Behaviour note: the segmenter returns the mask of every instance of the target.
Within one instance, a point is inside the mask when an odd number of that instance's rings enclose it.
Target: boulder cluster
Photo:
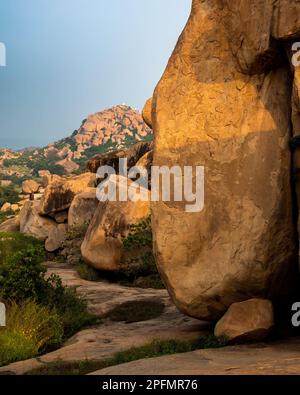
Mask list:
[[[28,180],[23,183],[23,193],[26,198],[21,206],[17,207],[22,209],[14,216],[0,225],[0,231],[19,231],[25,234],[30,235],[45,242],[45,250],[51,253],[61,249],[70,231],[84,232],[84,239],[81,249],[83,259],[96,269],[116,271],[121,263],[121,255],[122,239],[128,234],[130,226],[150,216],[150,200],[144,203],[140,202],[99,202],[96,193],[96,189],[98,181],[96,175],[99,166],[112,166],[118,174],[118,158],[126,157],[130,166],[136,165],[143,157],[148,155],[152,148],[152,143],[146,143],[140,142],[127,151],[123,150],[114,152],[110,154],[104,154],[102,158],[96,157],[87,164],[88,171],[78,176],[70,176],[62,177],[50,174],[47,170],[39,173],[42,182],[42,186],[33,180]],[[119,189],[119,179],[121,175],[114,179]]]

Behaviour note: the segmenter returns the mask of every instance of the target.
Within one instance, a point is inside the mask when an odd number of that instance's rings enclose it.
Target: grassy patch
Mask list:
[[[83,328],[98,323],[98,318],[88,312],[86,301],[79,297],[74,289],[63,286],[60,277],[53,275],[46,279],[46,270],[42,263],[44,256],[44,249],[42,243],[30,237],[17,233],[0,233],[0,300],[4,302],[8,308],[8,326],[1,331],[0,347],[3,351],[3,356],[0,360],[0,364],[22,359],[26,355],[31,357],[58,347],[68,338]],[[20,353],[18,349],[21,336],[24,340],[26,348],[20,347]],[[16,342],[12,340],[16,335]],[[29,347],[29,343],[35,347]]]
[[[150,300],[142,300],[132,301],[126,302],[116,307],[105,316],[109,318],[113,321],[116,321],[129,323],[145,321],[153,319],[158,317],[162,314],[164,310],[164,306],[163,302],[157,299]]]
[[[80,262],[80,263],[76,265],[76,269],[78,273],[81,278],[88,281],[92,281],[97,282],[102,280],[103,279],[98,271],[93,268],[89,266],[85,263],[84,262]]]
[[[51,363],[46,366],[31,371],[26,375],[84,375],[107,367],[119,365],[125,363],[147,358],[157,357],[193,351],[200,349],[215,348],[223,347],[227,345],[225,341],[218,340],[212,334],[207,336],[203,336],[193,341],[166,340],[162,341],[156,341],[141,347],[135,347],[123,352],[118,353],[109,359],[101,361],[81,361],[69,363],[59,362]]]
[[[6,327],[0,328],[0,366],[12,362],[26,358],[31,358],[43,351],[53,349],[62,343],[64,330],[61,318],[54,310],[52,311],[46,307],[39,305],[31,300],[18,304],[14,302],[7,305],[7,323]]]

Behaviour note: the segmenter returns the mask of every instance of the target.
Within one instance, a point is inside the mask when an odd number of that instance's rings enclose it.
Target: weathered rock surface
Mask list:
[[[142,116],[145,123],[152,129],[152,98],[149,98],[145,104],[145,105],[142,112]]]
[[[300,4],[299,0],[289,1],[291,0],[281,0],[273,5],[276,7],[274,8],[272,30],[272,36],[277,39],[291,39],[300,37],[300,17],[299,19],[300,11]]]
[[[274,325],[274,320],[273,307],[271,301],[260,299],[251,299],[246,301],[232,304],[228,310],[215,327],[215,337],[224,338],[232,342],[249,341],[259,341],[265,339]]]
[[[67,225],[65,224],[60,224],[56,227],[53,227],[50,231],[47,239],[45,243],[45,247],[46,251],[50,252],[54,252],[61,248],[63,243],[66,239],[67,233]]]
[[[288,66],[256,75],[246,75],[240,72],[242,60],[251,66],[246,72],[262,72],[255,60],[268,46],[268,38],[264,39],[263,31],[256,32],[257,22],[251,27],[251,18],[243,25],[243,19],[236,30],[246,29],[245,44],[238,59],[232,47],[227,5],[223,9],[216,0],[194,0],[191,16],[171,58],[165,72],[156,89],[153,100],[153,122],[155,139],[154,156],[154,166],[205,166],[205,204],[203,212],[189,213],[185,211],[186,202],[159,202],[152,205],[154,239],[157,262],[169,291],[177,305],[182,311],[192,316],[208,320],[218,320],[232,303],[255,297],[274,299],[282,297],[293,289],[292,278],[297,269],[294,262],[295,248],[290,178],[291,158],[289,147],[290,121],[290,81]],[[269,2],[255,1],[253,8],[258,7],[256,17],[263,14],[268,20]],[[240,2],[234,1],[232,7],[234,11]]]
[[[51,174],[43,173],[42,180],[42,186],[45,188],[49,185],[53,183],[62,181],[63,179],[63,178],[57,175]]]
[[[63,211],[69,208],[76,194],[83,192],[86,188],[95,186],[95,181],[96,179],[95,174],[89,173],[84,173],[82,175],[51,183],[45,190],[43,198],[42,198],[39,212],[41,215],[45,215],[58,212]]]
[[[81,193],[75,196],[70,208],[68,215],[68,223],[69,229],[74,228],[79,228],[90,223],[91,220],[94,215],[99,204],[99,201],[96,196],[96,188],[89,188]]]
[[[18,232],[20,229],[20,221],[18,216],[17,216],[7,220],[1,224],[0,225],[0,232]]]
[[[147,202],[141,201],[134,202],[130,200],[126,201],[108,201],[104,203],[100,202],[98,207],[88,229],[84,240],[81,247],[83,259],[90,265],[97,269],[104,270],[115,271],[119,270],[122,257],[122,239],[126,237],[130,230],[130,225],[136,224],[150,215],[150,197]],[[124,188],[122,181],[127,182],[124,177],[119,176],[112,177],[108,180],[116,185],[117,193]],[[128,181],[129,188],[133,184],[129,179]],[[145,190],[146,196],[149,196],[149,191]]]
[[[128,168],[135,166],[139,159],[147,153],[153,149],[153,142],[141,142],[136,144],[130,148],[126,150],[126,149],[119,150],[104,154],[98,155],[93,158],[88,162],[87,167],[87,171],[94,173],[96,173],[99,167],[104,166],[110,166],[114,168],[118,175],[119,171],[119,159],[127,158],[128,164]]]
[[[28,194],[37,193],[39,190],[40,186],[36,181],[32,180],[27,180],[22,183],[22,193],[24,194]]]
[[[68,222],[68,211],[60,211],[62,212],[55,213],[54,212],[53,217],[57,223],[62,224],[66,222]]]
[[[20,221],[20,229],[21,233],[27,234],[41,240],[46,240],[51,232],[56,230],[57,225],[54,221],[49,218],[44,217],[39,215],[40,202],[28,201],[24,205],[19,215]]]
[[[233,346],[217,349],[198,350],[193,352],[147,359],[132,362],[107,368],[94,373],[96,375],[186,375],[300,375],[299,355],[300,349],[300,341],[299,337],[279,342],[266,344],[262,343],[258,344],[238,346]]]

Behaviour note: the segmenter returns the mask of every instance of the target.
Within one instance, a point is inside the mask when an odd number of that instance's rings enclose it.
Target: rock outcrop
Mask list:
[[[57,226],[52,228],[49,233],[48,237],[45,243],[45,247],[46,251],[50,252],[54,252],[58,250],[62,245],[66,238],[67,232],[67,225],[65,224],[60,224]]]
[[[135,166],[138,161],[147,153],[153,149],[153,142],[140,142],[128,149],[124,149],[115,151],[109,153],[98,155],[94,157],[88,162],[86,170],[93,173],[96,173],[99,167],[104,166],[110,166],[114,168],[117,174],[119,173],[119,159],[127,159],[128,168]]]
[[[22,193],[26,195],[28,194],[29,195],[33,193],[33,194],[38,192],[40,187],[40,186],[36,181],[32,180],[27,180],[22,183]]]
[[[143,109],[142,114],[144,122],[152,129],[152,98],[151,98],[147,100]]]
[[[63,211],[69,208],[76,194],[83,192],[87,188],[95,186],[95,181],[96,179],[95,174],[89,173],[84,173],[82,175],[51,183],[45,190],[45,192],[41,201],[39,212],[42,215],[47,215],[62,211]]]
[[[20,231],[20,221],[18,216],[16,216],[14,217],[9,219],[0,224],[0,232],[16,232]]]
[[[88,229],[81,247],[83,259],[91,266],[97,269],[111,271],[119,271],[122,258],[122,241],[129,233],[130,229],[130,225],[135,225],[150,215],[150,197],[148,202],[139,201],[135,202],[129,200],[125,202],[115,201],[108,201],[104,203],[100,202]],[[111,177],[108,181],[116,184],[117,192],[123,188],[122,179],[126,182],[124,177],[119,176],[117,177]],[[133,183],[128,180],[129,188]],[[144,191],[149,194],[148,190]]]
[[[81,126],[69,136],[42,148],[32,148],[20,151],[0,150],[0,157],[1,173],[6,176],[16,175],[21,177],[31,175],[36,171],[36,167],[47,163],[47,167],[52,173],[60,175],[70,175],[75,172],[91,158],[94,154],[109,152],[120,149],[126,149],[137,142],[148,141],[152,138],[152,130],[145,124],[139,111],[126,105],[118,105],[90,115],[82,121]],[[40,170],[40,172],[46,172],[49,170]]]
[[[246,301],[232,304],[228,310],[215,327],[215,336],[219,338],[224,338],[231,342],[259,341],[263,340],[267,337],[274,325],[274,316],[272,303],[270,301],[261,299],[251,299]]]
[[[189,315],[206,320],[219,320],[232,303],[258,297],[274,300],[283,297],[292,290],[296,271],[295,252],[296,248],[292,209],[292,200],[290,176],[291,168],[291,157],[289,148],[291,87],[289,68],[286,60],[278,49],[279,43],[273,43],[270,32],[271,27],[285,30],[278,18],[282,9],[273,8],[273,2],[259,0],[246,3],[238,0],[224,1],[223,8],[217,0],[194,0],[190,18],[154,94],[152,117],[155,137],[154,166],[205,166],[205,205],[203,211],[196,213],[186,213],[185,208],[186,202],[158,202],[152,204],[154,241],[157,263],[170,293],[179,309]],[[258,32],[256,20],[260,20]]]
[[[69,229],[75,228],[79,228],[89,224],[91,220],[94,215],[99,204],[99,201],[96,196],[96,188],[90,188],[75,196],[68,213],[68,225]]]
[[[29,201],[24,204],[24,206],[20,212],[19,216],[20,220],[20,232],[34,237],[41,240],[45,241],[49,236],[51,232],[57,228],[57,224],[52,219],[44,217],[39,214],[40,202],[33,201]]]

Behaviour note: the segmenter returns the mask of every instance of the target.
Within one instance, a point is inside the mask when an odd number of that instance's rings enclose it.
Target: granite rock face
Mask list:
[[[98,206],[99,202],[96,196],[96,188],[88,188],[83,192],[75,196],[70,208],[68,215],[68,225],[69,229],[75,228],[79,228],[90,222],[93,217]]]
[[[272,303],[270,301],[261,299],[251,299],[246,301],[232,304],[226,313],[217,324],[215,328],[215,337],[224,338],[232,342],[257,341],[265,340],[274,325],[274,316]]]
[[[63,211],[69,208],[75,196],[76,195],[82,192],[87,188],[95,186],[96,179],[95,174],[89,173],[85,173],[78,176],[62,180],[49,184],[45,191],[43,197],[41,201],[39,213],[42,215],[47,215]]]
[[[145,104],[145,105],[142,112],[142,116],[145,123],[152,129],[152,98],[149,98]]]
[[[190,18],[169,61],[167,68],[154,93],[152,108],[152,119],[155,138],[154,147],[154,166],[205,166],[205,203],[202,212],[188,213],[184,210],[186,203],[177,201],[152,203],[152,218],[155,252],[158,266],[170,293],[178,308],[186,314],[205,320],[219,320],[231,304],[256,297],[274,299],[285,296],[292,288],[292,281],[296,268],[294,256],[296,248],[292,210],[291,161],[289,142],[291,133],[290,118],[291,87],[290,72],[286,58],[282,59],[270,36],[270,29],[277,27],[278,11],[271,1],[234,2],[211,0],[194,0]],[[256,20],[260,20],[258,32]]]
[[[84,260],[91,266],[98,270],[119,271],[122,258],[122,241],[129,233],[130,229],[130,225],[134,225],[147,218],[150,214],[150,199],[147,201],[114,201],[100,202],[93,218],[90,224],[81,247],[81,252]],[[122,181],[127,181],[124,177],[119,176],[109,179],[109,182],[115,183],[117,192],[125,187]],[[133,182],[128,180],[129,189]],[[144,190],[148,194],[148,190]]]
[[[19,215],[20,223],[20,232],[34,237],[41,240],[45,240],[49,237],[50,233],[55,232],[57,225],[55,221],[49,218],[44,217],[39,215],[39,208],[40,202],[28,201],[24,205]]]

